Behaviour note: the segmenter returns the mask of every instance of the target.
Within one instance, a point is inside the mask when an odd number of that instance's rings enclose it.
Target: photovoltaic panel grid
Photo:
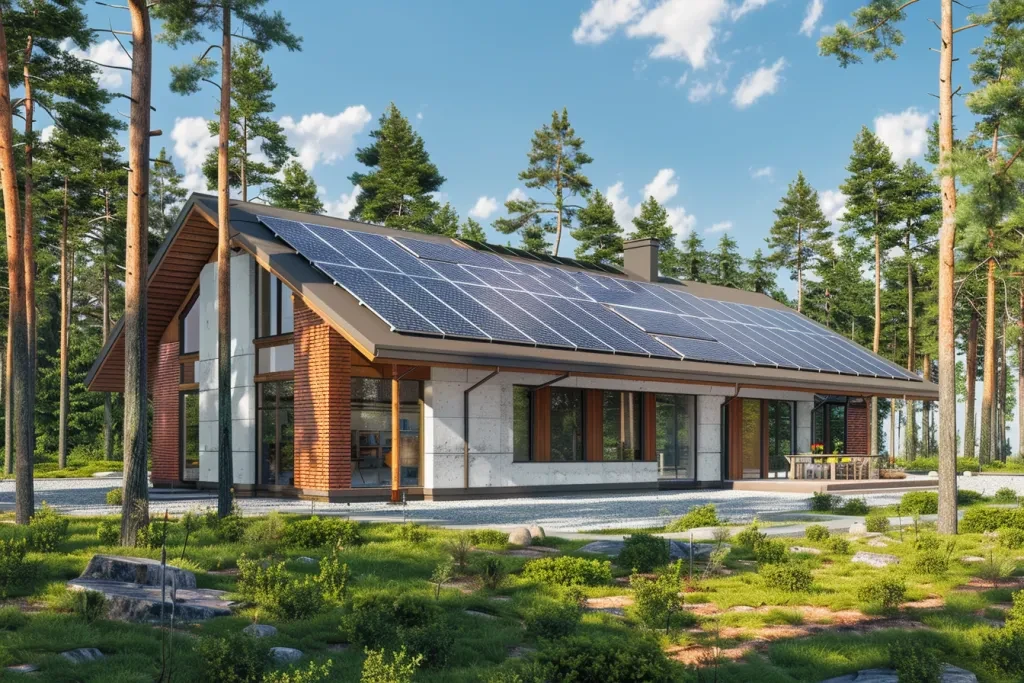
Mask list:
[[[262,216],[260,222],[399,333],[736,365],[758,366],[918,381],[918,377],[793,312],[698,297],[673,287],[509,259],[500,255],[412,237],[388,237],[378,234]]]

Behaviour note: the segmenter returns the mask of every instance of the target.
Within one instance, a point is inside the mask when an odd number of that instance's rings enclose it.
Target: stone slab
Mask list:
[[[282,647],[274,647],[270,649],[270,658],[277,664],[285,664],[297,661],[303,657],[303,651],[294,648]]]
[[[160,587],[133,583],[80,578],[67,582],[68,589],[77,591],[88,590],[103,593],[107,600],[109,618],[130,621],[152,622],[160,619],[162,603],[165,617],[169,621],[173,605],[176,622],[201,621],[220,616],[230,616],[232,602],[226,599],[227,592],[209,589],[177,589],[176,601],[172,603],[169,588],[162,600]]]
[[[101,651],[96,648],[91,647],[89,648],[82,648],[61,652],[60,655],[71,662],[75,664],[103,659],[105,656]]]
[[[878,568],[882,568],[899,563],[899,557],[889,554],[875,553],[864,551],[859,551],[851,558],[851,562],[863,564]]]
[[[898,677],[895,671],[891,669],[867,669],[856,673],[825,680],[821,683],[898,683]],[[977,683],[978,679],[973,673],[948,664],[945,664],[940,679],[942,683]]]
[[[94,555],[81,575],[80,579],[98,580],[138,584],[150,586],[161,586],[161,566],[160,561],[146,558],[105,555]],[[195,588],[197,584],[194,573],[171,565],[165,565],[165,581],[167,586],[175,585],[179,589]],[[172,585],[172,574],[174,577]]]
[[[624,541],[611,539],[591,542],[579,550],[583,552],[606,555],[610,557],[617,557],[624,546]],[[668,541],[670,558],[674,560],[683,559],[688,559],[690,555],[690,543],[683,541]],[[704,559],[713,552],[714,546],[710,544],[693,543],[693,559]]]

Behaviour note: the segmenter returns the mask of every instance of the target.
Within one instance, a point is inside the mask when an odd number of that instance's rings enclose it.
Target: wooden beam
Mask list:
[[[391,503],[399,503],[401,499],[400,493],[400,393],[399,366],[396,364],[392,366],[391,428],[392,436],[391,467]]]

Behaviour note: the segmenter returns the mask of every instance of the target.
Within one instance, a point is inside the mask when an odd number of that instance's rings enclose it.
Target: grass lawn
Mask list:
[[[168,562],[194,570],[200,587],[231,591],[238,602],[235,614],[171,632],[173,681],[215,680],[212,666],[201,651],[204,640],[236,633],[254,621],[276,625],[279,634],[259,641],[260,645],[295,647],[306,653],[299,666],[332,661],[328,677],[308,680],[358,681],[365,657],[360,634],[351,631],[354,610],[375,595],[415,597],[418,611],[427,610],[446,623],[452,636],[444,666],[421,666],[412,680],[424,682],[533,681],[531,661],[551,666],[575,640],[547,639],[536,617],[585,598],[587,607],[559,629],[602,644],[605,652],[619,651],[624,643],[653,642],[669,657],[649,679],[621,678],[610,663],[601,683],[629,680],[697,681],[700,667],[704,680],[777,682],[814,681],[888,663],[888,646],[898,638],[909,638],[946,661],[974,671],[984,683],[1008,683],[1021,678],[996,671],[980,654],[984,638],[997,631],[1013,592],[1024,585],[1024,550],[1005,551],[986,535],[961,535],[951,542],[929,530],[890,532],[884,541],[852,538],[845,552],[825,540],[785,539],[784,544],[821,549],[822,554],[788,553],[787,564],[807,566],[814,580],[808,589],[791,592],[766,587],[753,551],[734,545],[717,573],[705,577],[699,564],[691,582],[687,566],[669,596],[681,594],[685,609],[667,632],[660,624],[645,627],[639,606],[628,606],[639,593],[629,587],[628,570],[612,565],[610,576],[571,592],[557,583],[573,571],[539,578],[523,568],[535,560],[505,548],[498,537],[477,536],[462,577],[436,594],[430,576],[451,558],[455,531],[400,524],[360,524],[361,542],[338,549],[288,544],[287,529],[306,518],[276,515],[273,525],[247,518],[248,537],[235,543],[221,541],[214,529],[204,526],[191,533],[182,562],[184,530],[179,522],[168,533]],[[159,549],[102,547],[97,535],[102,518],[71,518],[67,537],[51,552],[29,551],[23,580],[11,585],[0,609],[0,667],[33,662],[42,668],[37,680],[122,682],[158,680],[165,629],[84,616],[79,596],[68,592],[63,582],[79,576],[92,554],[104,552],[159,558]],[[319,559],[336,554],[351,573],[344,598],[330,602],[314,615],[289,620],[239,594],[238,560],[242,556],[281,560],[287,581],[316,577],[320,567],[300,557]],[[896,576],[906,584],[905,605],[890,613],[860,599],[860,588]],[[898,568],[876,569],[849,561],[857,550],[893,554],[902,559]],[[556,552],[535,551],[536,557],[574,557],[585,542],[547,538],[542,545]],[[98,647],[107,658],[83,665],[66,662],[58,653],[78,647]],[[965,555],[1003,560],[1002,581],[981,581],[990,564],[963,562]],[[496,588],[484,587],[482,577],[496,562],[506,575]],[[925,571],[918,560],[924,554],[948,558],[948,567]],[[0,539],[24,536],[24,530],[0,523]],[[625,609],[600,609],[602,601],[620,600]],[[0,668],[0,681],[26,679]],[[252,532],[252,525],[272,526],[271,531]]]
[[[98,460],[83,460],[79,461],[71,459],[65,469],[59,469],[55,461],[36,462],[33,468],[33,474],[35,478],[84,478],[91,477],[98,472],[121,472],[123,468],[122,460],[112,460],[108,461]],[[14,479],[14,474],[5,475],[0,473],[0,479]]]

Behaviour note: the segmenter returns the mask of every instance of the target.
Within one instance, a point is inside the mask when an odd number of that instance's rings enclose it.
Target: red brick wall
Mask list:
[[[847,442],[844,449],[846,453],[855,454],[868,454],[869,433],[868,420],[868,410],[866,404],[849,404],[847,408]]]
[[[351,488],[351,441],[351,348],[348,342],[296,297],[294,307],[294,433],[295,467],[295,487],[322,491]]]
[[[152,450],[152,479],[155,485],[176,483],[180,482],[179,423],[179,380],[180,376],[179,345],[177,341],[160,344],[150,380],[152,389],[153,409]]]

